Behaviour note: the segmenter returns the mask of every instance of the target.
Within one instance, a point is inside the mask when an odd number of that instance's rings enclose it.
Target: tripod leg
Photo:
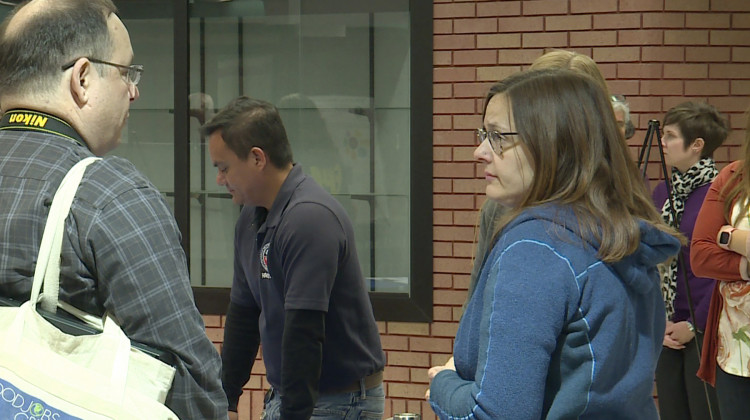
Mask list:
[[[647,164],[647,159],[644,163],[644,155],[649,148],[650,150],[652,139],[653,130],[652,132],[652,127],[649,123],[648,129],[640,150],[638,159],[637,163],[639,170]],[[645,174],[645,169],[643,171]]]

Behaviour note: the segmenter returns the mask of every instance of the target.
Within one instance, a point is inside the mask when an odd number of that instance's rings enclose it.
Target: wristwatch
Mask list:
[[[686,321],[687,327],[688,328],[690,332],[695,333],[695,330],[694,326],[690,321]]]
[[[721,228],[717,242],[717,243],[720,248],[728,250],[729,248],[728,246],[731,240],[731,236],[736,227],[726,226]]]

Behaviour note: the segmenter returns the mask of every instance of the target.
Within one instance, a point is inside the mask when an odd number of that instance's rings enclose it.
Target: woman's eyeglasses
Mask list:
[[[477,144],[481,144],[486,140],[488,140],[491,148],[495,154],[502,156],[505,149],[509,148],[512,143],[506,136],[517,135],[519,134],[516,132],[500,132],[495,130],[487,131],[482,128],[476,129]]]

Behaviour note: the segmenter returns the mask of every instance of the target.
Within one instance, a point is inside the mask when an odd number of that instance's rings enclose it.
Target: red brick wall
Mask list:
[[[744,112],[750,104],[750,0],[580,0],[466,1],[434,0],[434,135],[433,140],[434,188],[434,323],[378,323],[388,363],[385,373],[387,398],[386,415],[407,411],[422,413],[423,419],[433,419],[434,415],[423,397],[428,384],[426,372],[430,366],[444,363],[449,358],[469,279],[478,209],[483,201],[484,183],[473,160],[474,138],[472,130],[481,125],[482,97],[493,82],[527,67],[536,58],[552,48],[570,49],[590,56],[599,63],[612,92],[626,95],[637,131],[629,143],[635,156],[644,139],[649,119],[661,119],[665,111],[684,100],[697,100],[711,103],[728,116],[733,130],[727,142],[714,156],[720,164],[739,158],[747,120]],[[253,375],[241,400],[240,419],[259,419],[265,382],[262,363],[256,363]],[[222,339],[221,317],[206,316],[208,334],[219,347]],[[657,164],[648,166],[651,177],[658,177]]]

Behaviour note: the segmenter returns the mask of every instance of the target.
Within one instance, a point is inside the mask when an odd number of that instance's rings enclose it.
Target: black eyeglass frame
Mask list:
[[[86,58],[91,62],[101,64],[117,67],[117,68],[127,70],[127,81],[134,86],[137,86],[141,78],[142,74],[144,70],[143,65],[135,64],[128,66],[105,61],[89,57],[79,57],[61,66],[61,70],[65,71],[74,66],[76,62],[82,58]]]
[[[482,144],[485,140],[489,140],[490,146],[493,152],[502,157],[504,151],[503,147],[501,143],[503,136],[518,135],[518,132],[502,132],[495,130],[487,131],[481,128],[474,130],[478,140],[478,144]]]

